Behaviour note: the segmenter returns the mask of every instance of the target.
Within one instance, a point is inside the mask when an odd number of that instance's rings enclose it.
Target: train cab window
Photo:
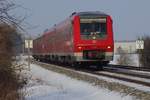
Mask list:
[[[96,39],[101,39],[106,37],[107,33],[106,21],[97,19],[92,19],[94,20],[90,19],[81,19],[80,22],[80,28],[81,38],[84,39],[93,39],[94,36],[95,38]]]

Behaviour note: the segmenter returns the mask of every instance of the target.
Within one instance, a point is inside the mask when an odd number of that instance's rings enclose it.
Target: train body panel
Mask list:
[[[46,32],[45,31],[44,35],[39,38],[34,40],[33,43],[33,56],[38,59],[41,59],[56,60],[63,62],[90,62],[111,61],[113,57],[114,42],[113,37],[112,20],[110,16],[100,12],[82,12],[80,13],[76,13],[72,15],[67,19],[59,24],[55,26]]]

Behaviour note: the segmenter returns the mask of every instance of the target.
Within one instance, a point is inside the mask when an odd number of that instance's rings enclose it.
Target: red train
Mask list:
[[[113,54],[114,44],[113,35],[112,20],[110,16],[104,13],[97,11],[94,11],[90,12],[82,12],[74,13],[68,18],[62,22],[56,25],[52,28],[45,32],[42,36],[38,38],[33,41],[33,57],[38,60],[45,60],[50,61],[67,63],[72,64],[106,64],[113,59]]]

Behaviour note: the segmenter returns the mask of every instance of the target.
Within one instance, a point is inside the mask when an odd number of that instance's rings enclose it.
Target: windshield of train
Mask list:
[[[90,18],[81,18],[80,21],[80,27],[81,39],[102,39],[106,37],[107,36],[107,32],[106,27],[107,29],[106,24],[106,18],[94,18],[96,19],[92,18],[94,19]]]

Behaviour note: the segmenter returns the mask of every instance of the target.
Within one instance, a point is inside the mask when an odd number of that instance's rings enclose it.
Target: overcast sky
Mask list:
[[[38,35],[36,34],[41,34],[45,29],[50,28],[55,24],[56,24],[63,20],[67,17],[73,12],[86,11],[101,11],[106,13],[112,16],[113,22],[114,36],[115,40],[133,40],[137,39],[138,36],[149,35],[150,35],[150,0],[14,0],[17,4],[21,5],[26,9],[19,8],[16,12],[18,15],[23,14],[28,16],[26,20],[29,24],[33,26],[27,31],[31,34]]]

